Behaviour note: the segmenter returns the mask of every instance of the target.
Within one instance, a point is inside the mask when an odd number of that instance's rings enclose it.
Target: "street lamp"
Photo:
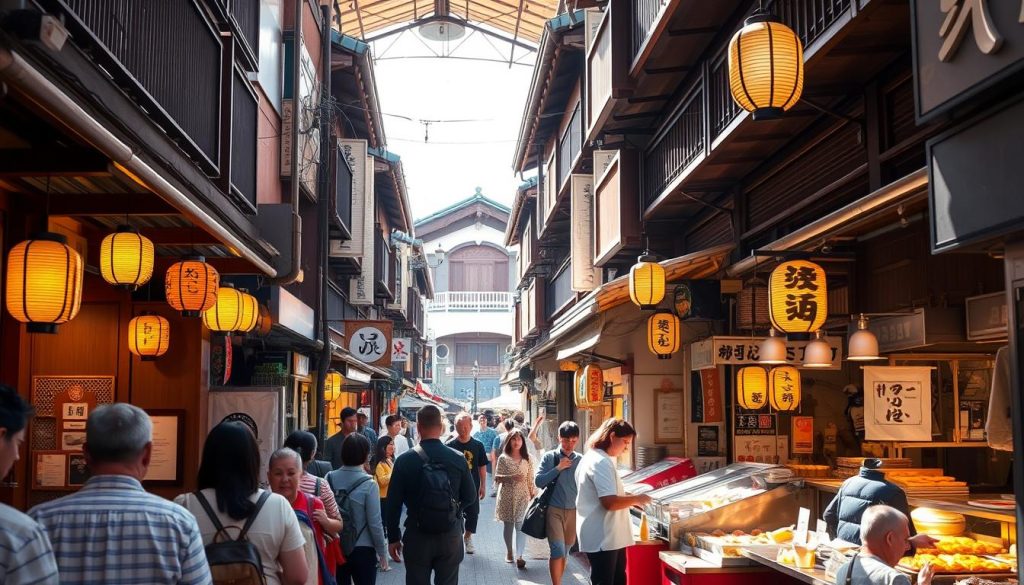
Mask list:
[[[480,370],[479,365],[477,360],[474,360],[474,363],[472,367],[473,381],[473,391],[472,404],[471,413],[477,413],[478,389],[478,378]]]

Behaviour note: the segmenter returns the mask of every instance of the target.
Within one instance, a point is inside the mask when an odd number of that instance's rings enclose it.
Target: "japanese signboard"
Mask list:
[[[692,401],[691,414],[692,422],[702,423],[723,422],[722,402],[723,398],[721,380],[718,368],[694,371],[691,378],[691,393]]]
[[[773,435],[777,434],[776,422],[777,416],[774,414],[735,414],[734,435],[739,436],[764,435]]]
[[[932,410],[931,367],[896,367],[864,366],[865,425],[865,439],[875,441],[927,441],[931,439],[931,426]]]
[[[392,364],[392,343],[393,321],[345,321],[345,325],[347,349],[353,356],[367,364],[386,367]]]
[[[691,344],[691,365],[694,370],[708,369],[720,365],[758,365],[759,347],[762,338],[716,336]],[[789,340],[787,344],[787,364],[798,368],[802,367],[805,349],[809,342]],[[824,337],[832,350],[832,366],[820,369],[837,370],[841,368],[843,340],[838,337]]]
[[[789,438],[785,435],[773,436],[758,436],[734,436],[734,461],[742,462],[777,463],[789,460],[788,447]]]
[[[351,239],[343,242],[332,240],[330,247],[330,256],[360,259],[360,272],[350,279],[349,301],[355,305],[367,305],[375,303],[374,278],[375,228],[375,174],[373,157],[368,155],[368,146],[366,140],[339,140],[339,146],[352,171],[352,212]]]
[[[593,247],[594,243],[593,224],[593,175],[571,175],[571,222],[570,226],[571,266],[571,290],[579,292],[588,292],[601,284],[601,269],[593,264]]]
[[[792,429],[792,453],[797,454],[808,454],[813,453],[814,439],[814,419],[810,416],[793,416],[791,421]]]
[[[776,330],[789,333],[818,331],[827,319],[827,287],[825,271],[817,264],[802,260],[793,260],[781,264],[772,271],[769,282],[769,316]]]
[[[394,338],[391,343],[391,361],[394,363],[403,363],[409,360],[411,348],[411,339],[406,337],[401,338]]]

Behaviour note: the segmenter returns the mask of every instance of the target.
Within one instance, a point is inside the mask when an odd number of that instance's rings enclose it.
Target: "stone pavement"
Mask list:
[[[495,498],[487,497],[481,504],[481,515],[477,533],[474,538],[476,553],[471,555],[467,554],[460,568],[459,583],[463,585],[544,585],[550,583],[547,559],[530,559],[529,548],[524,556],[526,560],[526,569],[519,570],[512,564],[505,563],[505,547],[502,534],[502,524],[494,520]],[[562,581],[563,585],[585,585],[589,583],[589,570],[580,559],[571,558]],[[377,574],[377,585],[405,585],[405,572],[402,564],[391,562],[392,571]]]

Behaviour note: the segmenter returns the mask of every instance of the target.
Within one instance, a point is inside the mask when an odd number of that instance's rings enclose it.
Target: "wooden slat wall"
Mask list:
[[[731,242],[734,237],[729,216],[724,213],[714,212],[711,216],[706,218],[690,232],[685,236],[685,253],[690,253],[702,250],[715,245]]]

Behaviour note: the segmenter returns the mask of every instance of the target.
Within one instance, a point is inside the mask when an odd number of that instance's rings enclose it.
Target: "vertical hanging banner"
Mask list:
[[[571,289],[576,292],[589,292],[601,284],[601,269],[594,266],[593,200],[593,175],[571,175],[571,224],[570,228],[571,264]]]
[[[931,441],[932,395],[930,367],[900,367],[866,366],[862,369],[864,373],[865,439],[873,441]]]
[[[704,413],[704,417],[702,422],[709,423],[723,422],[723,401],[722,386],[718,368],[700,370],[701,389],[703,395]]]
[[[360,260],[360,272],[350,279],[349,301],[354,305],[372,305],[375,301],[373,285],[374,260],[375,200],[374,162],[368,151],[368,143],[364,140],[339,140],[338,144],[352,171],[352,205],[351,240],[341,242],[333,239],[330,243],[330,257],[353,258]]]

